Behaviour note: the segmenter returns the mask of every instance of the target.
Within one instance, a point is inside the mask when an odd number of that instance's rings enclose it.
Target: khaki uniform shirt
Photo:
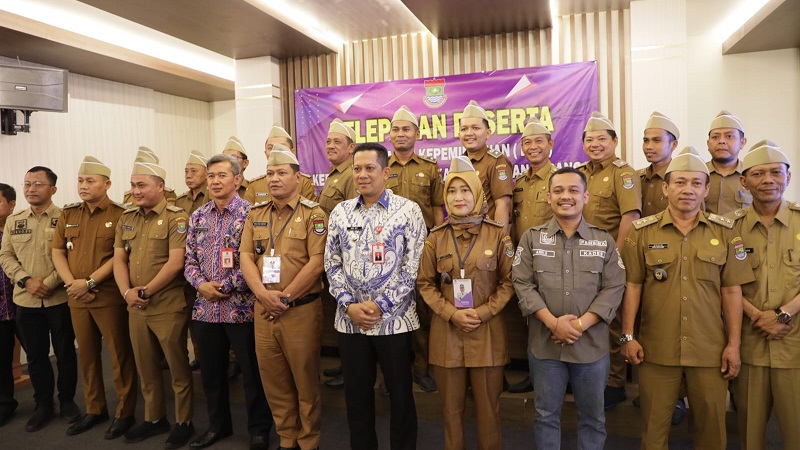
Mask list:
[[[666,166],[661,171],[655,172],[652,164],[643,169],[639,169],[637,172],[640,178],[642,193],[642,218],[665,210],[668,206],[668,200],[663,191],[663,183],[665,179]]]
[[[505,323],[499,315],[514,294],[511,278],[511,266],[514,248],[511,238],[504,233],[503,226],[493,221],[485,220],[480,224],[463,231],[446,223],[432,230],[424,246],[417,284],[420,295],[436,314],[431,318],[430,342],[437,344],[430,347],[429,364],[445,367],[496,367],[509,363]],[[458,258],[451,230],[455,232],[461,257],[466,259],[464,267],[465,277],[472,280],[473,307],[483,322],[477,329],[466,334],[449,321],[457,310],[454,301],[454,284],[444,282],[436,275],[446,273],[453,279],[461,278]],[[472,239],[476,239],[473,249],[466,255]]]
[[[505,155],[501,152],[494,150],[490,151],[487,146],[475,153],[465,152],[464,156],[468,156],[480,178],[488,207],[487,217],[493,218],[495,210],[495,201],[505,196],[512,196],[513,184],[513,166]]]
[[[196,197],[192,198],[192,191],[190,190],[177,197],[174,203],[174,205],[184,210],[188,216],[189,216],[201,206],[213,200],[209,193],[208,187],[205,187]]]
[[[53,249],[65,250],[70,271],[76,279],[86,279],[96,270],[112,258],[114,253],[115,230],[120,217],[126,209],[106,197],[97,206],[92,213],[85,202],[74,203],[65,206],[56,228],[53,243]],[[86,303],[69,297],[69,307],[80,308],[96,308],[126,303],[119,293],[118,288],[112,275],[98,284],[94,302]],[[72,244],[70,249],[68,243]]]
[[[33,308],[54,306],[67,302],[67,294],[52,262],[52,243],[57,223],[62,212],[61,208],[51,204],[42,214],[40,218],[36,217],[30,209],[26,209],[7,218],[0,250],[0,265],[8,277],[14,284],[13,300],[15,304],[25,307]],[[52,296],[44,300],[38,299],[29,294],[26,289],[18,287],[17,283],[26,276],[34,278],[44,278],[43,283],[53,291]]]
[[[256,258],[256,265],[261,272],[263,265],[263,258],[269,256],[274,248],[274,255],[281,257],[280,276],[280,283],[265,285],[268,289],[281,291],[294,280],[297,275],[309,261],[311,256],[324,254],[328,227],[327,216],[319,205],[298,195],[278,210],[272,201],[257,204],[252,207],[245,223],[239,252],[253,254]],[[313,282],[308,292],[315,294],[322,291],[322,283],[321,278]],[[260,245],[265,251],[259,255],[255,249]],[[256,314],[263,307],[256,301]],[[289,300],[297,300],[296,296]]]
[[[239,197],[244,198],[247,188],[249,187],[250,181],[249,181],[245,179],[244,178],[241,184],[237,189],[237,193]]]
[[[263,203],[271,200],[266,174],[251,180],[250,184],[242,198],[252,204]],[[300,173],[299,194],[303,197],[312,201],[317,201],[317,192],[310,175]]]
[[[594,313],[602,320],[584,332],[582,336],[574,345],[562,346],[551,339],[552,333],[542,321],[535,317],[528,317],[528,344],[536,359],[549,359],[575,363],[593,363],[609,352],[608,326],[614,318],[621,303],[625,285],[625,271],[617,250],[615,242],[609,233],[582,220],[575,233],[568,239],[555,218],[546,223],[532,227],[524,233],[513,262],[512,277],[523,316],[529,316],[546,307],[556,318],[568,313],[579,317],[588,312]]]
[[[790,302],[800,291],[800,204],[783,201],[771,226],[767,228],[760,222],[757,214],[752,207],[736,211],[728,217],[736,217],[736,228],[741,233],[756,280],[741,287],[746,300],[762,311],[772,311]],[[742,328],[741,358],[744,363],[759,366],[796,369],[800,368],[800,329],[793,320],[794,328],[781,340],[767,340],[752,327],[745,318]]]
[[[428,230],[434,227],[434,208],[441,209],[444,204],[443,183],[439,166],[435,159],[425,157],[414,154],[407,163],[403,165],[393,153],[389,160],[389,165],[391,172],[387,181],[386,187],[396,194],[415,202],[420,206]]]
[[[173,188],[164,187],[164,191],[165,199],[169,205],[174,205],[176,200],[177,196]],[[132,194],[130,190],[127,190],[124,194],[122,206],[126,208],[136,207]]]
[[[729,175],[723,177],[714,167],[712,162],[708,162],[707,166],[710,173],[710,178],[709,193],[705,200],[705,206],[707,211],[720,215],[724,215],[736,210],[748,207],[752,202],[752,196],[750,192],[743,188],[740,181],[742,162],[739,160],[736,171]]]
[[[578,167],[587,177],[587,189],[590,195],[589,199],[583,209],[584,219],[589,223],[607,231],[617,240],[622,214],[633,211],[641,211],[641,201],[642,197],[640,180],[625,160],[614,157],[597,164],[590,161]]]
[[[534,174],[531,169],[519,175],[516,179],[513,191],[513,206],[512,213],[514,242],[519,243],[522,236],[530,227],[546,223],[554,216],[547,197],[549,179],[556,170],[555,166],[549,161]]]
[[[140,207],[127,209],[120,218],[115,234],[114,248],[125,248],[126,242],[130,248],[127,263],[131,286],[144,286],[154,278],[169,259],[169,251],[175,249],[185,249],[185,241],[188,224],[188,217],[185,211],[175,206],[167,205],[166,199],[162,201],[146,215]],[[182,272],[158,292],[150,293],[150,304],[144,309],[127,308],[130,313],[148,316],[182,311],[187,305],[183,291],[185,281]]]
[[[628,282],[642,285],[640,336],[638,340],[644,349],[646,360],[656,364],[671,366],[719,367],[720,355],[728,342],[723,321],[721,287],[741,285],[751,282],[754,278],[742,239],[733,228],[733,220],[700,211],[692,229],[685,237],[674,225],[669,209],[661,213],[636,220],[623,245],[622,254]]]
[[[352,163],[352,158],[348,158],[346,161],[337,166],[331,168],[327,179],[322,189],[319,199],[320,205],[328,217],[335,206],[345,200],[356,198],[358,194],[356,190],[353,178]]]

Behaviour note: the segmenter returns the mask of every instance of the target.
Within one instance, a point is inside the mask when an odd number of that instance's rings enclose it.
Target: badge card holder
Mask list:
[[[472,283],[472,279],[461,278],[453,279],[454,299],[454,306],[459,309],[473,308]]]
[[[221,260],[220,262],[223,269],[234,269],[234,248],[222,248],[220,255]]]
[[[373,264],[385,264],[385,244],[381,242],[378,242],[373,244],[371,249],[372,261]]]
[[[279,256],[270,256],[262,257],[262,284],[276,284],[280,283],[281,260]]]

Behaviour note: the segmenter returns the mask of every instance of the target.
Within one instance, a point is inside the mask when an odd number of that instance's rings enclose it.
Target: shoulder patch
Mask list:
[[[262,174],[262,175],[256,177],[250,180],[250,183],[252,183],[258,180],[260,180],[266,178],[266,174]]]
[[[525,178],[527,174],[527,171],[526,171],[519,174],[515,177],[515,181],[518,181]]]
[[[122,213],[125,214],[132,213],[138,211],[139,208],[137,207],[132,207],[127,209]]]
[[[314,202],[305,198],[301,197],[300,202],[302,204],[307,207],[312,208],[319,206],[319,203]]]
[[[166,209],[172,212],[185,212],[184,209],[173,205],[167,205]]]
[[[628,166],[628,162],[622,159],[618,159],[613,162],[613,164],[616,166],[620,168],[627,166]]]
[[[187,197],[188,197],[189,191],[182,193],[181,195],[177,196],[176,201],[177,199],[181,199]]]
[[[174,193],[174,189],[172,188],[166,187],[163,189],[167,192],[171,192]]]
[[[434,158],[426,156],[421,155],[417,155],[419,158],[425,161],[438,165],[438,161]]]
[[[115,206],[118,207],[125,209],[127,207],[121,203],[115,202],[116,201],[111,201],[110,204]]]
[[[800,211],[800,203],[796,202],[792,202],[788,203],[788,208],[792,210],[799,211]]]
[[[495,226],[501,228],[505,226],[501,223],[487,218],[484,218],[484,223],[488,223],[490,225]]]
[[[62,209],[68,209],[75,208],[81,205],[81,202],[73,202],[75,203],[65,204]]]
[[[747,213],[747,210],[743,208],[739,208],[729,213],[724,215],[724,217],[734,220],[744,217]]]
[[[639,169],[636,171],[637,175],[639,175],[641,177],[646,175],[646,168],[641,168],[643,169]]]
[[[254,208],[260,208],[265,206],[271,203],[271,201],[266,201],[262,202],[258,202],[254,203],[251,207],[251,211]]]
[[[504,154],[500,151],[496,150],[489,150],[487,153],[496,159],[502,156]]]
[[[431,229],[429,233],[431,233],[435,231],[446,227],[449,224],[446,222],[442,224],[434,227]]]
[[[639,219],[633,221],[632,224],[635,229],[640,229],[646,226],[651,225],[658,222],[661,218],[661,213],[649,216]]]
[[[713,222],[723,226],[727,228],[732,229],[734,224],[733,220],[716,214],[711,213],[708,215],[708,219]]]
[[[307,178],[312,179],[311,175],[304,173],[301,172],[300,175]]]

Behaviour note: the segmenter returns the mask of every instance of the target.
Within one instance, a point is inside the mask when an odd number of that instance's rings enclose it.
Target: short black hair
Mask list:
[[[42,166],[35,166],[27,171],[27,173],[38,172],[44,172],[49,182],[52,186],[56,186],[57,180],[57,175],[50,169],[46,167]]]
[[[587,188],[587,181],[586,177],[584,173],[578,169],[574,168],[570,166],[564,166],[554,172],[548,180],[548,191],[550,191],[551,186],[553,177],[557,175],[564,174],[577,174],[580,178],[585,191]]]
[[[16,201],[16,192],[14,188],[9,185],[0,182],[0,194],[4,197],[7,202]]]
[[[606,130],[613,140],[617,138],[617,134],[615,130]],[[582,134],[582,141],[585,140],[586,133],[585,130]]]
[[[671,132],[667,130],[663,130],[667,133],[669,140],[670,143],[677,140],[677,137]]]
[[[353,159],[357,153],[365,151],[374,151],[377,153],[378,161],[382,169],[388,167],[388,162],[389,158],[388,151],[384,146],[378,143],[364,143],[357,145],[353,152]]]

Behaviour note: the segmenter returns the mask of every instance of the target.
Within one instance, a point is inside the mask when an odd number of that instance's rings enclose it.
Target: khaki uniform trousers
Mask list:
[[[319,375],[323,308],[320,299],[307,304],[290,308],[278,319],[270,321],[261,317],[262,307],[256,305],[255,332],[256,352],[263,388],[272,413],[281,447],[292,448],[298,446],[302,449],[316,449],[320,443],[321,413],[321,400]]]
[[[169,366],[171,377],[171,384],[175,399],[176,423],[184,423],[190,421],[193,415],[193,381],[188,362],[188,350],[186,345],[187,325],[187,317],[185,311],[180,311],[150,316],[146,316],[134,313],[129,314],[129,322],[131,341],[138,371],[142,393],[145,401],[145,420],[155,422],[166,416],[166,410],[160,356],[162,352]]]
[[[102,343],[104,340],[111,359],[114,383],[118,401],[115,417],[120,419],[129,417],[134,414],[137,401],[136,380],[136,367],[130,338],[126,305],[121,304],[97,308],[71,308],[71,318],[78,346],[78,358],[83,379],[86,414],[94,414],[98,415],[107,410],[102,364]]]
[[[739,428],[743,450],[764,450],[766,442],[766,426],[773,408],[779,423],[784,449],[800,449],[800,427],[798,423],[800,416],[800,369],[781,369],[743,364],[740,373],[732,384],[738,410],[737,412]]]
[[[499,399],[503,389],[503,380],[504,366],[490,367],[446,368],[439,366],[434,366],[433,374],[442,397],[445,431],[445,450],[464,450],[466,447],[464,439],[464,417],[467,383],[468,377],[472,388],[473,399],[475,403],[478,446],[479,450],[496,450],[502,448],[502,432],[500,420]]]
[[[671,428],[671,419],[682,381],[685,380],[689,402],[691,406],[693,448],[697,450],[725,450],[727,440],[725,419],[728,381],[723,379],[719,367],[695,367],[667,366],[644,362],[639,365],[639,381],[642,421],[642,431],[641,450],[667,450],[669,433]]]

